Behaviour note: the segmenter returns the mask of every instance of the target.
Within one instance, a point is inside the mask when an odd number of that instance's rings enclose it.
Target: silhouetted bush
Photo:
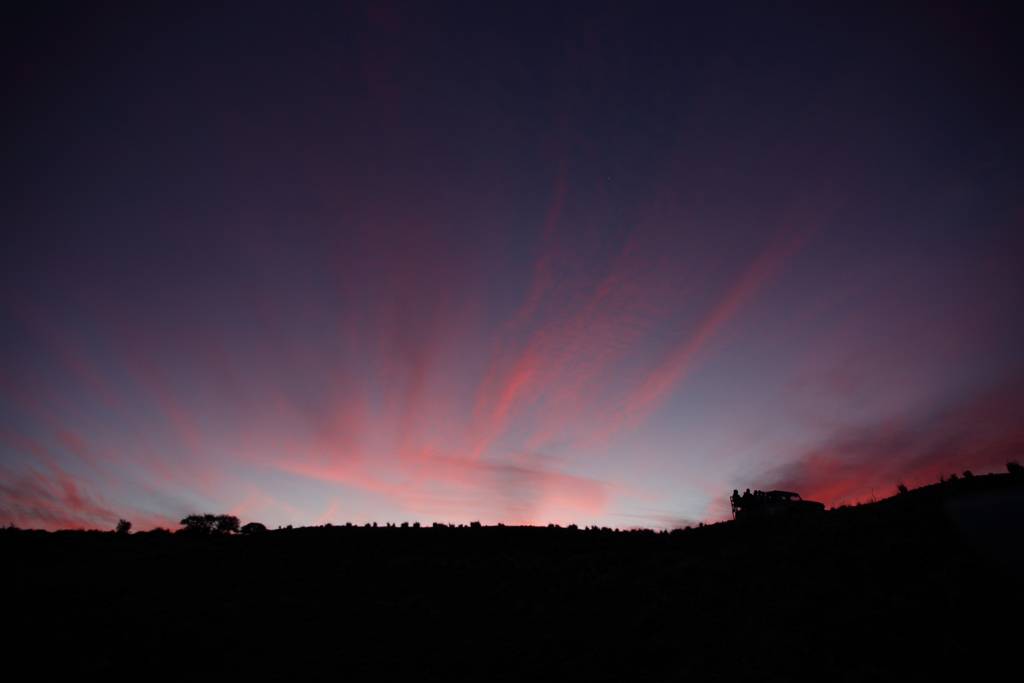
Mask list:
[[[1021,466],[1017,461],[1011,461],[1006,463],[1006,468],[1009,474],[1016,476],[1024,476],[1024,466]]]
[[[195,514],[186,516],[180,522],[184,528],[182,531],[190,533],[205,535],[235,533],[239,531],[239,518],[232,515],[216,515],[208,514]]]
[[[241,527],[240,532],[243,534],[249,535],[266,532],[267,530],[266,526],[258,522],[250,522]]]
[[[124,519],[120,519],[116,526],[116,533],[121,534],[128,534],[132,526],[131,522]]]

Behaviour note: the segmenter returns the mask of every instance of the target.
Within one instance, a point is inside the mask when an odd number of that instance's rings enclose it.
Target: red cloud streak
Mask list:
[[[868,427],[846,430],[804,453],[795,462],[770,475],[767,487],[798,491],[805,497],[835,505],[856,503],[893,494],[900,482],[912,487],[935,482],[941,477],[969,469],[981,472],[1002,469],[1008,461],[1024,459],[1024,379],[1018,379],[980,393],[933,415],[918,419],[896,420]]]

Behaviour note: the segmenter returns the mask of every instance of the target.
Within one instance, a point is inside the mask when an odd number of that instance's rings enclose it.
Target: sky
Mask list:
[[[187,513],[227,513],[271,526],[376,522],[558,524],[669,528],[728,518],[731,490],[782,488],[833,506],[879,498],[965,470],[998,471],[1024,455],[1024,206],[1021,193],[1024,107],[1014,63],[1014,19],[998,5],[914,3],[888,8],[816,3],[205,3],[35,3],[5,19],[0,358],[0,523],[44,529],[176,526]]]

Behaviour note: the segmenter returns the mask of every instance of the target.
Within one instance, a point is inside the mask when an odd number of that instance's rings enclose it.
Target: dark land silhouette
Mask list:
[[[335,679],[404,677],[488,680],[916,680],[934,676],[969,676],[972,681],[1016,674],[1024,593],[1021,581],[1024,516],[1024,475],[1012,467],[1007,474],[970,475],[899,493],[881,501],[808,514],[754,515],[727,522],[665,532],[587,528],[450,525],[327,526],[272,530],[225,515],[194,515],[183,520],[186,532],[107,532],[3,530],[0,534],[5,582],[6,668],[48,673],[155,675],[268,675]]]

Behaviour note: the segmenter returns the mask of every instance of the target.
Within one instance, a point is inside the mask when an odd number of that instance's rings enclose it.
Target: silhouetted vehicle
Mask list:
[[[735,490],[731,497],[732,509],[735,519],[739,520],[750,519],[786,517],[800,515],[813,514],[825,511],[825,504],[815,501],[803,500],[799,494],[794,492],[776,490],[770,491],[756,491],[752,493],[748,490],[741,496]]]

